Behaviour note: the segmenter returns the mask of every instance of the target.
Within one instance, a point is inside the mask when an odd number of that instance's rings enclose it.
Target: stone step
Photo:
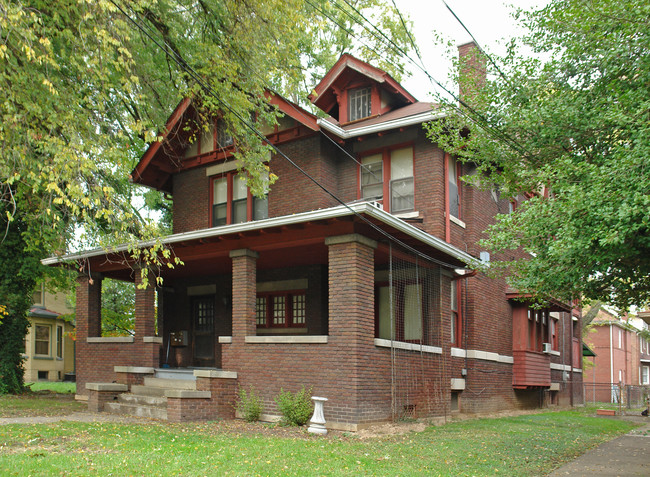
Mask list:
[[[118,396],[118,402],[126,404],[132,404],[149,406],[160,407],[166,407],[167,401],[165,397],[154,396],[129,393],[125,393]]]
[[[104,410],[110,413],[124,415],[128,415],[163,420],[167,420],[167,412],[166,408],[134,404],[130,404],[117,402],[113,402],[104,404]]]
[[[164,397],[166,389],[158,387],[151,387],[140,385],[131,385],[131,394],[142,396],[160,397]]]
[[[196,380],[178,379],[172,379],[158,378],[146,377],[144,380],[144,386],[149,387],[161,388],[166,389],[173,389],[196,390]]]

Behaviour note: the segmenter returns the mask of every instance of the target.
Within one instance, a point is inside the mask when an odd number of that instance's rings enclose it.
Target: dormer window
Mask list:
[[[348,93],[348,121],[353,121],[370,116],[371,112],[371,87],[365,87],[350,90]]]

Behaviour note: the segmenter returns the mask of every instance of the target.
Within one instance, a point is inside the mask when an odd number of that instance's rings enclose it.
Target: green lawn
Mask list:
[[[385,438],[361,439],[349,435],[334,433],[322,438],[291,430],[273,429],[263,424],[235,426],[218,422],[202,424],[169,424],[154,422],[145,424],[85,423],[62,422],[48,425],[10,425],[0,427],[0,475],[314,475],[395,475],[400,476],[423,475],[466,476],[506,475],[519,476],[544,474],[601,442],[608,440],[635,427],[627,422],[592,417],[581,411],[563,411],[494,419],[467,420],[429,428],[423,432]]]
[[[25,383],[25,387],[29,388],[31,391],[36,392],[44,391],[56,393],[67,394],[71,393],[73,395],[76,391],[76,383],[72,382],[60,382],[38,381],[40,382]]]
[[[12,395],[0,395],[0,418],[46,416],[56,416],[69,414],[87,409],[87,404],[73,400],[76,387],[75,383],[51,382],[39,382],[35,383],[26,383],[27,390],[24,394],[16,396]]]

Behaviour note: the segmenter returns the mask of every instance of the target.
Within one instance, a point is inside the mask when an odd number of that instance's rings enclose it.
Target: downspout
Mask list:
[[[573,330],[574,327],[573,322],[573,299],[572,301],[571,310],[569,314],[570,336],[570,360],[569,366],[570,368],[569,373],[570,399],[570,406],[573,407],[574,405],[574,380],[573,361],[574,355],[573,337],[574,339]]]
[[[445,241],[450,244],[450,214],[449,210],[450,206],[450,200],[449,196],[450,192],[449,187],[449,154],[445,152],[444,156],[444,179],[443,177],[444,184],[445,196],[444,200],[445,214]]]

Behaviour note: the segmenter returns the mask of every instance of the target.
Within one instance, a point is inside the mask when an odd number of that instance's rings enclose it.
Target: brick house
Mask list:
[[[217,119],[192,143],[184,126],[195,113],[190,99],[180,103],[166,124],[164,140],[151,145],[133,172],[133,180],[173,195],[173,234],[161,239],[186,265],[157,272],[164,278],[163,287],[136,290],[136,336],[117,339],[101,337],[99,304],[103,277],[138,282],[140,276],[122,249],[86,251],[64,258],[83,262],[91,273],[79,276],[77,292],[77,393],[88,396],[90,409],[116,409],[127,404],[126,392],[156,394],[165,411],[154,415],[173,420],[231,417],[235,389],[252,387],[264,397],[266,419],[278,415],[273,398],[280,391],[312,387],[314,395],[326,397],[325,416],[329,428],[352,430],[394,418],[445,416],[452,412],[475,412],[536,407],[555,402],[582,402],[582,371],[576,343],[580,342],[579,314],[570,306],[551,302],[545,310],[529,309],[526,298],[507,288],[505,283],[471,271],[471,263],[486,256],[476,243],[496,213],[508,213],[513,205],[493,192],[477,190],[459,181],[473,169],[456,161],[426,138],[422,125],[443,115],[432,103],[419,102],[388,74],[345,53],[316,87],[310,101],[328,116],[321,118],[274,94],[270,101],[285,115],[276,127],[263,131],[267,138],[315,180],[310,180],[280,155],[270,157],[270,171],[280,177],[263,199],[251,196],[231,157],[235,146]],[[186,386],[168,387],[186,377]],[[471,52],[471,45],[463,45],[461,55]]]
[[[646,394],[650,389],[650,343],[639,332],[644,329],[648,330],[648,324],[643,321],[650,320],[645,312],[639,313],[639,317],[620,316],[606,309],[601,308],[589,327],[589,331],[585,334],[584,341],[597,354],[593,359],[593,366],[587,367],[584,372],[585,400],[597,402],[619,402],[619,386],[633,386],[633,395],[628,396],[625,392],[622,400],[629,398],[634,399],[636,394],[643,393],[641,386],[646,386]]]

